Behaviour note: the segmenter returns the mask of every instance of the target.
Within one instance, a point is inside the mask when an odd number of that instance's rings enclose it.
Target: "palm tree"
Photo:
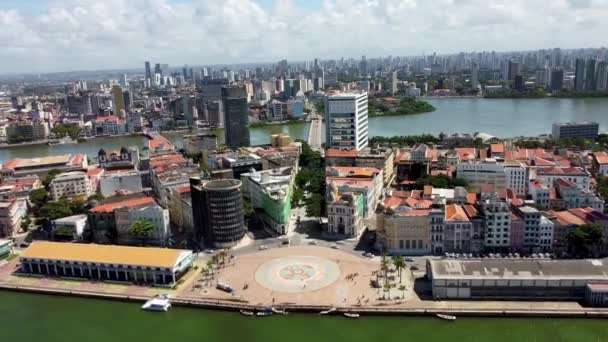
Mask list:
[[[390,260],[384,255],[382,256],[381,265],[381,270],[384,276],[385,282],[385,284],[387,284],[388,278],[387,276],[390,265]]]
[[[393,286],[389,283],[385,283],[384,290],[385,293],[388,293],[388,297],[389,301],[391,297],[390,294],[390,290],[392,287]]]
[[[403,257],[399,255],[396,255],[392,257],[392,261],[396,268],[397,268],[399,277],[399,281],[401,284],[402,280],[402,270],[404,269],[405,265],[405,261]]]
[[[406,297],[405,296],[405,290],[407,289],[405,285],[400,285],[398,289],[401,291],[402,291],[402,298]]]

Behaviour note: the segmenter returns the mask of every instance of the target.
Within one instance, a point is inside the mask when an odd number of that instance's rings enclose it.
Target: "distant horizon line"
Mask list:
[[[368,57],[364,54],[359,57],[359,61],[365,55],[367,60],[372,60],[389,57],[409,58],[424,57],[435,54],[440,57],[453,56],[461,54],[494,53],[501,54],[516,53],[535,52],[543,50],[551,50],[558,49],[569,52],[579,50],[598,50],[607,49],[606,45],[599,47],[569,48],[554,47],[550,48],[543,48],[527,50],[506,50],[500,51],[494,50],[466,51],[462,51],[450,53],[441,53],[433,52],[429,54],[425,53],[414,55],[397,55],[393,56],[392,54]],[[286,58],[279,59],[272,62],[252,62],[230,63],[198,64],[175,64],[169,69],[180,69],[187,65],[189,68],[194,67],[200,68],[205,67],[214,67],[239,66],[250,65],[254,66],[263,65],[271,65],[276,64],[282,60],[286,60],[290,63],[295,64],[301,64],[313,61],[318,58],[320,61],[341,60],[339,59],[350,60],[358,60],[354,57],[342,57],[338,58],[331,58],[323,59],[319,57],[315,57],[307,60],[295,60],[291,62]],[[127,71],[132,72],[141,68],[137,67],[122,67],[124,68],[92,69],[79,69],[58,71],[42,72],[6,72],[0,73],[0,78],[22,76],[33,76],[54,75],[74,73],[124,72]],[[158,63],[147,60],[152,66]],[[147,61],[145,60],[141,62],[143,64]],[[160,64],[171,64],[161,62]]]

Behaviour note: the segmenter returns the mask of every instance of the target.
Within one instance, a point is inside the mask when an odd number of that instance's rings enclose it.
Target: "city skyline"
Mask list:
[[[600,47],[603,43],[596,38],[608,30],[608,24],[600,19],[608,13],[608,2],[603,0],[577,1],[561,1],[552,3],[515,1],[507,3],[494,2],[480,7],[476,1],[419,2],[385,1],[354,2],[350,1],[236,0],[219,3],[204,1],[168,0],[110,1],[106,2],[61,0],[53,1],[34,0],[12,1],[2,3],[0,10],[0,23],[4,28],[0,37],[6,44],[0,55],[5,62],[0,67],[0,73],[35,73],[82,70],[134,68],[143,60],[160,60],[173,66],[185,64],[196,65],[262,63],[283,59],[294,60],[310,60],[316,57],[335,59],[343,57],[394,55],[409,56],[437,53],[448,54],[463,51],[517,51],[556,47],[569,48]]]

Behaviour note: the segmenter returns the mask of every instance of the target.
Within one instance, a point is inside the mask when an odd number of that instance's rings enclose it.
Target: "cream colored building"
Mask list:
[[[423,210],[409,210],[400,212],[390,215],[379,215],[378,220],[382,220],[380,237],[384,240],[383,245],[385,250],[390,253],[409,255],[422,255],[431,253],[430,229],[430,210],[425,209]]]
[[[77,171],[72,172],[67,172],[59,175],[51,181],[49,186],[51,198],[56,201],[63,197],[70,198],[80,196],[88,197],[92,194],[90,181],[86,173]]]

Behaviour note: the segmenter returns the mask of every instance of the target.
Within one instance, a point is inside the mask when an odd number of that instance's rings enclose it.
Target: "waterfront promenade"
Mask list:
[[[13,260],[0,266],[0,289],[7,290],[123,300],[140,302],[162,293],[169,293],[176,305],[233,310],[245,309],[254,310],[272,306],[294,311],[319,312],[334,307],[340,312],[353,311],[368,314],[428,315],[438,313],[451,313],[456,315],[487,316],[525,316],[608,317],[608,309],[584,307],[575,302],[521,302],[499,301],[435,301],[421,296],[413,290],[413,278],[409,272],[404,272],[405,291],[391,290],[391,300],[384,300],[382,291],[370,287],[370,280],[375,278],[375,273],[379,268],[379,259],[370,260],[328,248],[307,246],[270,249],[240,256],[229,262],[212,277],[206,276],[199,270],[206,265],[208,255],[196,261],[198,269],[192,269],[176,289],[146,287],[129,284],[104,283],[79,280],[39,278],[14,275],[18,262]],[[234,296],[214,288],[218,281],[228,284],[236,290]]]

